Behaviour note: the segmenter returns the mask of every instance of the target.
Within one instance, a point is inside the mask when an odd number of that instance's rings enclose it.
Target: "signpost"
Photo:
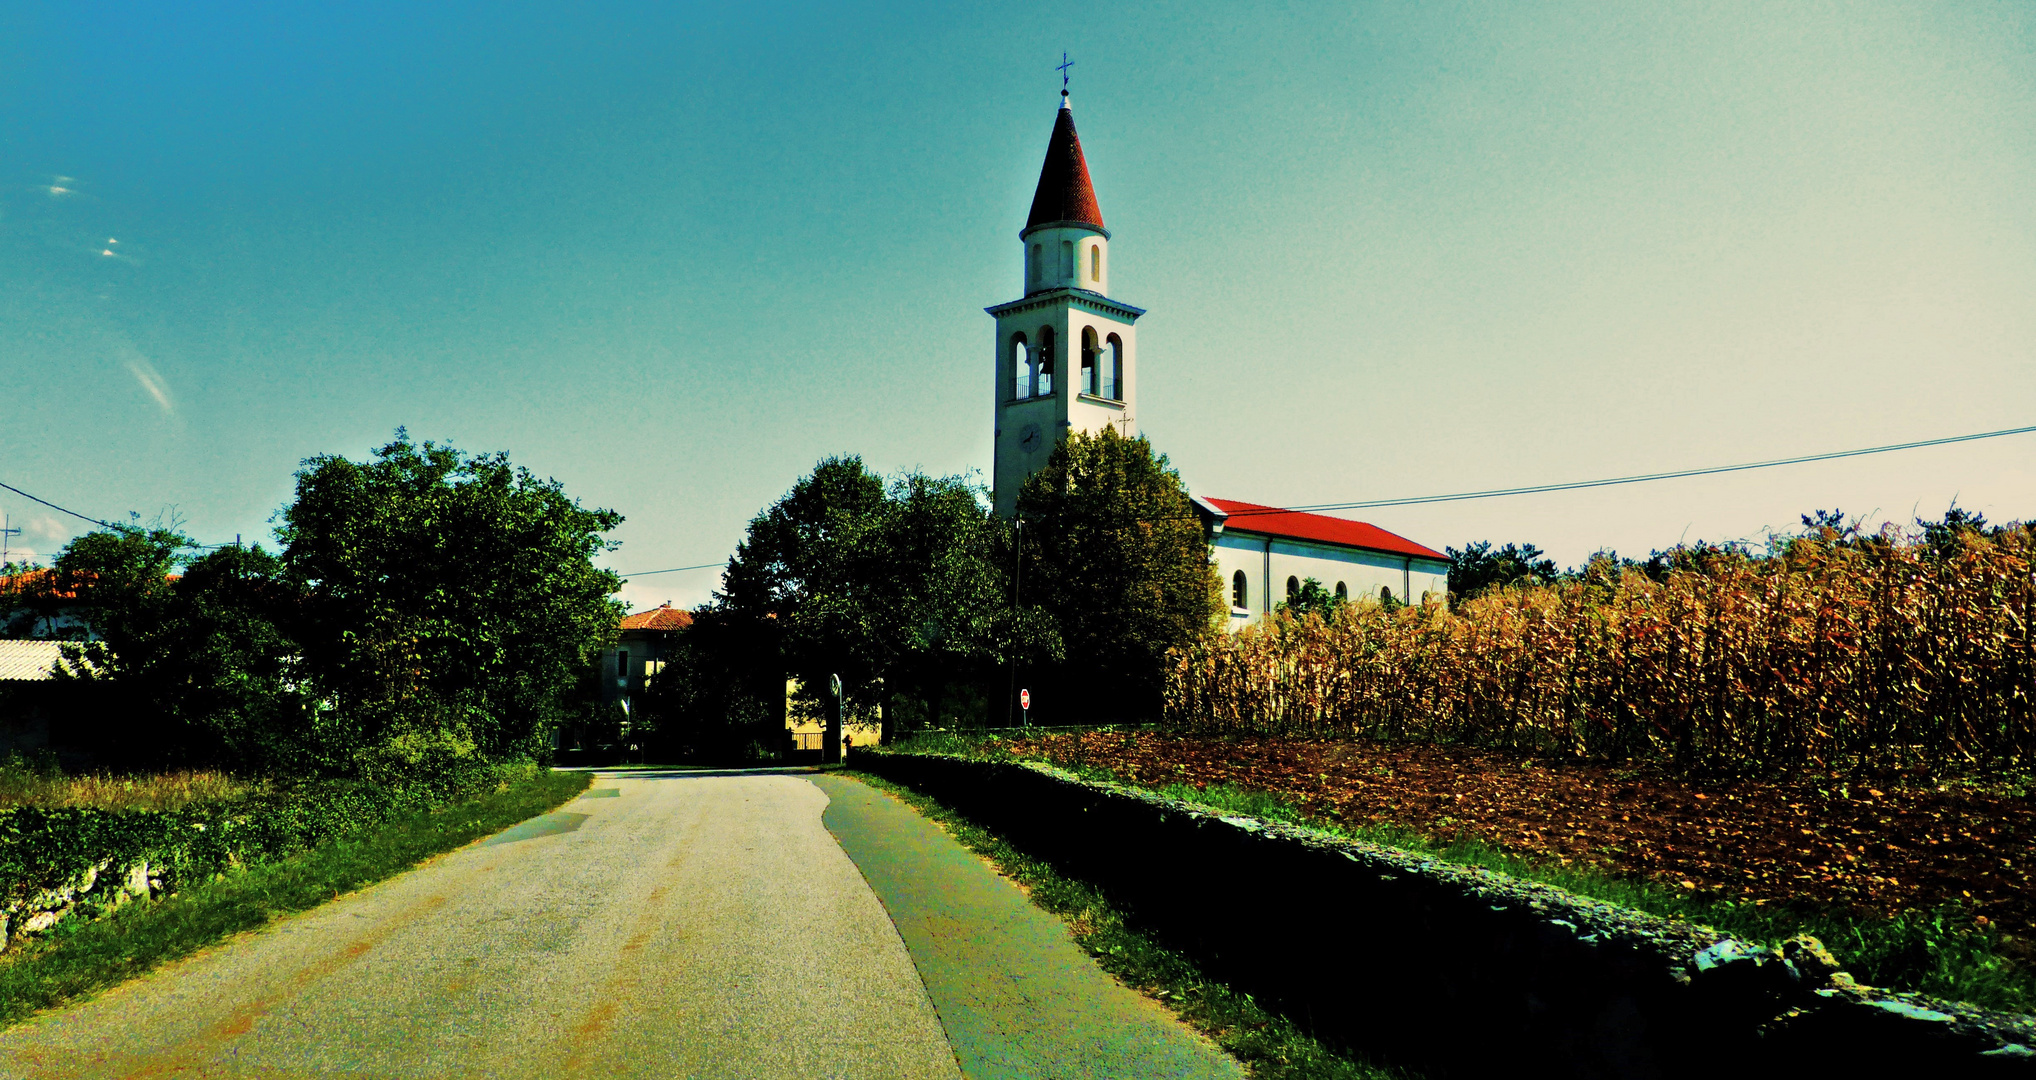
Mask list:
[[[839,764],[842,760],[842,747],[844,702],[842,682],[838,674],[832,674],[830,678],[822,746],[822,761],[827,764]]]
[[[1023,725],[1029,727],[1030,689],[1021,689],[1019,697],[1020,704],[1023,711]]]

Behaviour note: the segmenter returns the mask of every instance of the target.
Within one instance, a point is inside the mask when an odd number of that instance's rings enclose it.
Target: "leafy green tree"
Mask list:
[[[292,635],[303,610],[301,590],[287,579],[281,559],[258,546],[226,546],[189,562],[174,586],[173,630],[165,664],[176,677],[162,705],[190,735],[193,746],[220,763],[265,773],[314,772],[345,759],[347,748],[338,741],[344,735],[329,712],[315,709],[302,683],[302,656]]]
[[[706,638],[745,639],[758,656],[769,656],[805,687],[818,690],[838,673],[851,701],[882,705],[886,724],[896,715],[896,698],[909,695],[925,715],[937,715],[940,697],[958,673],[987,662],[1004,619],[1002,582],[990,560],[999,527],[986,509],[979,490],[961,477],[930,477],[914,471],[886,482],[853,456],[826,458],[777,502],[753,519],[718,592],[712,617],[699,624],[692,649],[714,653]],[[684,677],[684,665],[669,670],[674,681]]]
[[[729,565],[714,603],[736,623],[749,623],[748,635],[774,644],[771,658],[809,687],[826,686],[829,674],[840,674],[850,695],[867,696],[882,672],[894,615],[888,609],[886,526],[890,511],[883,479],[869,471],[858,456],[828,457],[778,501],[754,518]]]
[[[1309,577],[1302,581],[1297,592],[1277,605],[1277,610],[1302,618],[1313,613],[1324,621],[1331,621],[1346,607],[1346,601],[1340,599],[1317,579]]]
[[[614,636],[622,607],[610,598],[621,582],[591,560],[613,546],[603,537],[623,520],[611,510],[584,508],[553,480],[541,480],[500,453],[469,455],[448,446],[414,443],[399,429],[396,439],[362,463],[327,454],[311,458],[297,474],[295,501],[279,515],[283,567],[305,592],[298,629],[304,676],[347,727],[358,769],[403,771],[444,766],[463,758],[541,757],[586,667]]]
[[[780,638],[773,620],[752,618],[709,603],[694,611],[693,623],[673,636],[661,671],[654,676],[642,701],[642,721],[654,753],[663,759],[747,762],[773,756],[784,737],[781,712],[786,677],[779,658]]]
[[[1948,560],[1956,554],[1962,537],[1984,538],[2002,532],[2002,528],[1990,525],[1982,512],[1964,510],[1953,502],[1942,518],[1934,521],[1917,517],[1914,524],[1923,532],[1923,541],[1939,561]]]
[[[1558,568],[1537,545],[1509,543],[1496,549],[1489,541],[1469,543],[1464,549],[1444,548],[1451,562],[1447,580],[1450,592],[1456,600],[1468,600],[1494,588],[1501,588],[1518,583],[1543,583],[1555,580],[1559,574]]]
[[[1003,523],[989,514],[982,490],[962,477],[928,477],[915,471],[892,481],[885,547],[890,557],[886,586],[894,618],[893,654],[886,668],[885,739],[889,738],[899,696],[910,694],[921,716],[930,722],[941,718],[944,698],[998,662],[1009,644],[1024,635],[1024,627],[1014,625],[1004,602],[1005,582],[996,560],[998,541],[1005,535]]]
[[[187,732],[169,730],[176,713],[172,696],[179,673],[171,658],[177,638],[173,576],[180,552],[192,542],[174,530],[118,527],[79,535],[58,554],[49,573],[34,576],[31,607],[44,616],[41,626],[53,636],[75,642],[65,646],[57,678],[78,684],[85,699],[78,711],[96,718],[96,748],[109,758],[144,761],[179,758],[189,741]]]
[[[1129,438],[1108,427],[1093,435],[1074,433],[1057,445],[1046,464],[1023,484],[1017,499],[1020,603],[1041,609],[1055,620],[1064,659],[1039,673],[1047,688],[1040,701],[1061,716],[1091,718],[1152,716],[1157,714],[1164,659],[1169,650],[1213,631],[1226,610],[1201,521],[1177,472],[1143,437]]]

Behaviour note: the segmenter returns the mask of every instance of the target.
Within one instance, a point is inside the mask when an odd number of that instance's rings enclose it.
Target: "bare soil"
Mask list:
[[[1467,747],[1156,733],[1045,734],[1006,744],[1017,755],[1099,768],[1140,786],[1225,784],[1285,796],[1308,817],[1353,825],[1389,824],[1410,828],[1441,844],[1470,839],[1526,857],[1757,903],[1800,901],[1884,914],[1956,903],[2025,942],[2036,936],[2036,799],[2015,787],[1940,783],[1921,777],[1691,780],[1640,767],[1567,763]]]

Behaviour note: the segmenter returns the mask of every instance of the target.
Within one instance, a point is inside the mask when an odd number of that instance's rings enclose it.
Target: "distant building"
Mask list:
[[[785,681],[784,721],[793,761],[814,760],[824,751],[825,710],[803,697],[803,683],[795,677]],[[842,740],[847,748],[876,745],[880,741],[882,722],[882,706],[874,703],[865,709],[858,709],[851,703],[842,725]]]
[[[634,713],[634,704],[669,657],[672,641],[679,632],[692,624],[692,614],[686,610],[673,608],[668,602],[654,609],[629,615],[621,620],[617,645],[603,656],[601,672],[604,702],[612,707],[628,701],[628,712]]]
[[[0,636],[17,639],[40,639],[95,640],[100,636],[79,611],[74,594],[56,587],[56,571],[45,568],[38,568],[0,578]]]
[[[1367,599],[1418,604],[1447,597],[1448,556],[1367,523],[1237,501],[1197,497],[1193,500],[1210,533],[1213,558],[1227,594],[1233,626],[1270,613],[1278,604],[1292,597],[1310,577],[1345,601]]]
[[[1064,91],[1025,228],[1020,233],[1025,293],[1021,298],[985,309],[994,319],[994,505],[998,514],[1014,515],[1018,490],[1025,480],[1045,465],[1058,442],[1069,432],[1093,433],[1112,425],[1128,437],[1136,434],[1137,353],[1134,324],[1145,311],[1108,297],[1109,239]],[[1367,523],[1231,500],[1196,498],[1231,605],[1232,627],[1266,615],[1311,577],[1346,599],[1417,603],[1446,596],[1448,556]]]

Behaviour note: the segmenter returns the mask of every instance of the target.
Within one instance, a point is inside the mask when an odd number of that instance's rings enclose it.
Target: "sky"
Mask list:
[[[706,601],[716,571],[642,572],[726,560],[752,516],[826,455],[852,452],[883,472],[989,473],[994,326],[982,308],[1020,295],[1021,229],[1056,110],[1065,51],[1077,124],[1112,239],[1112,293],[1141,308],[1138,424],[1199,494],[1287,506],[1391,498],[1724,465],[2036,424],[2036,4],[1031,4],[1025,5],[107,4],[10,0],[0,18],[0,481],[95,518],[177,521],[201,541],[266,540],[304,458],[367,455],[396,432],[495,451],[626,517],[603,564],[633,575],[622,596],[634,608]],[[1560,562],[1789,529],[1814,508],[1901,522],[1958,504],[1999,521],[2036,517],[2036,434],[1894,454],[1646,485],[1352,513],[1436,549],[1479,540],[1538,543]],[[12,557],[48,555],[88,525],[1,490]]]

